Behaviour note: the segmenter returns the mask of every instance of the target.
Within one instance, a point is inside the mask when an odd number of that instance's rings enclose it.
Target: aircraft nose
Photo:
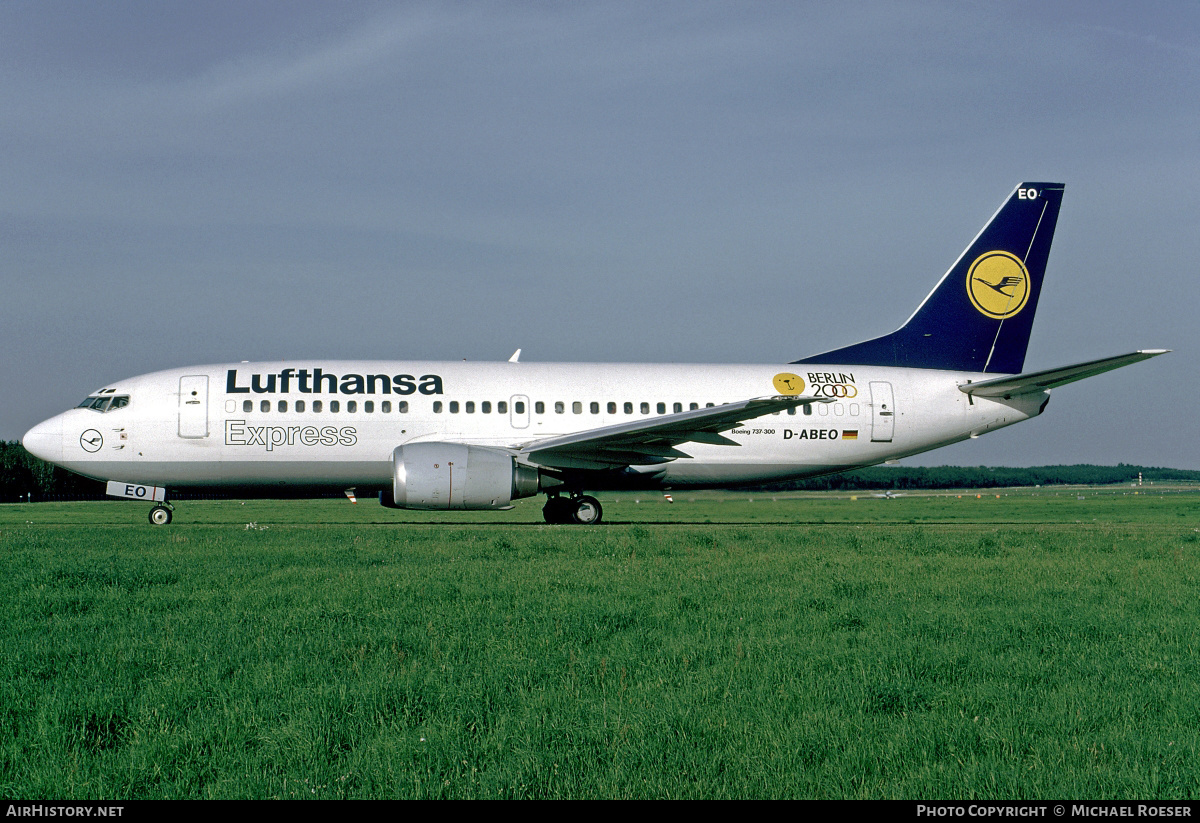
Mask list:
[[[63,427],[61,417],[57,416],[35,426],[27,432],[21,440],[22,446],[30,453],[42,460],[53,463],[61,463],[63,454],[62,439]]]

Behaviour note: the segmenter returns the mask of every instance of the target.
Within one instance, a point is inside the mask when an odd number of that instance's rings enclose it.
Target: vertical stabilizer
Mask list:
[[[1022,369],[1063,192],[1063,184],[1028,182],[1019,185],[904,325],[891,334],[793,362],[891,366],[1014,374]]]

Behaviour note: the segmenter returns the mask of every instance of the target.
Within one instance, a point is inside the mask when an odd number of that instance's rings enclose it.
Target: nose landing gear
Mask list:
[[[168,505],[156,505],[149,511],[149,522],[154,525],[166,525],[170,523],[173,515],[173,508]]]

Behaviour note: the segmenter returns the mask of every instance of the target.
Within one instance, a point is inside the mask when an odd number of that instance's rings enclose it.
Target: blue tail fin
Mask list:
[[[907,367],[1012,374],[1021,372],[1063,193],[1062,184],[1029,182],[1020,184],[902,327],[891,334],[793,362]]]

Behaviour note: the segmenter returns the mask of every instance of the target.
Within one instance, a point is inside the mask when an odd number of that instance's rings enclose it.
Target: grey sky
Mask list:
[[[1200,192],[1200,5],[1188,2],[1100,3],[599,3],[67,2],[10,0],[0,7],[0,370],[9,401],[0,416],[0,438],[11,439],[109,381],[162,368],[230,360],[314,357],[503,360],[520,346],[525,360],[783,362],[890,331],[902,323],[1013,187],[1023,180],[1059,180],[1068,186],[1026,368],[1045,368],[1146,347],[1173,348],[1171,355],[1060,389],[1041,419],[911,461],[926,464],[1140,463],[1200,469],[1197,439],[1170,421],[1193,408]]]

